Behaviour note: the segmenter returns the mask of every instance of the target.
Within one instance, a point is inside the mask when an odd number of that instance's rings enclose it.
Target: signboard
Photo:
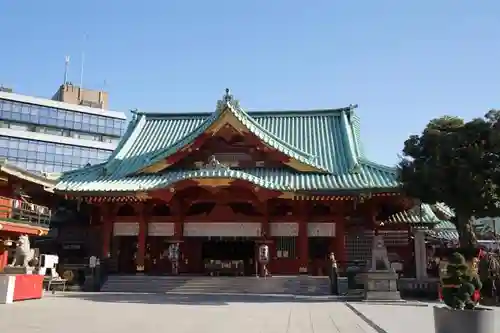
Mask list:
[[[261,224],[250,222],[234,223],[230,222],[226,223],[222,222],[212,222],[208,223],[202,222],[187,222],[184,226],[184,236],[193,237],[259,237],[261,234]]]
[[[308,223],[308,236],[311,237],[335,237],[336,232],[335,231],[335,223]]]
[[[160,222],[150,222],[148,225],[148,236],[174,236],[175,228],[174,223]]]
[[[269,225],[270,229],[270,233],[272,237],[298,237],[299,227],[297,222],[273,222]]]
[[[115,222],[113,225],[113,235],[116,236],[137,236],[139,233],[139,223],[137,222]]]

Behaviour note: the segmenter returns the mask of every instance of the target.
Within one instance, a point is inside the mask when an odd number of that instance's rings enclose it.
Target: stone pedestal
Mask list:
[[[398,276],[391,267],[388,259],[387,252],[383,239],[381,235],[377,235],[373,237],[372,253],[372,257],[370,262],[364,275],[364,284],[365,300],[378,301],[392,301],[401,300],[400,293],[397,288],[397,284]]]
[[[40,299],[43,295],[43,283],[44,277],[36,274],[24,275],[19,274],[15,275],[7,274],[0,274],[0,304],[9,304],[13,302],[31,299]]]
[[[2,273],[7,274],[17,275],[18,274],[25,275],[29,275],[33,274],[33,270],[35,270],[31,267],[15,266],[5,266]]]
[[[389,300],[393,301],[396,300],[401,300],[400,293],[397,288],[397,281],[398,277],[396,273],[389,271],[376,271],[372,272],[366,272],[365,279],[365,300],[382,300],[380,301]]]

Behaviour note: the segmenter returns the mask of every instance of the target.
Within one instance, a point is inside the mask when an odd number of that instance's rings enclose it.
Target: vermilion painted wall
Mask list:
[[[40,299],[43,295],[43,281],[44,277],[40,275],[16,275],[13,299],[14,301],[18,301],[30,299]]]

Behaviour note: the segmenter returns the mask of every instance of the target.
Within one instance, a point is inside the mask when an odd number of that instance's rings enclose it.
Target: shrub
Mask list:
[[[496,286],[497,281],[500,277],[500,262],[496,255],[491,254],[487,254],[482,257],[479,263],[479,277],[483,286],[481,292],[482,296],[492,298],[496,297],[497,293]]]
[[[454,253],[450,256],[446,271],[447,269],[446,276],[442,280],[442,296],[445,304],[451,308],[460,310],[467,309],[473,309],[477,304],[479,300],[479,291],[482,287],[480,279],[476,272],[470,269],[463,255],[459,253]]]

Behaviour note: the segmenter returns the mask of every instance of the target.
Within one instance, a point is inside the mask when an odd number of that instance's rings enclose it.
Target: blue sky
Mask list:
[[[12,87],[19,93],[50,97],[63,79],[65,54],[71,56],[69,79],[77,84],[80,80],[81,51],[85,50],[84,87],[109,90],[111,109],[124,111],[135,108],[147,111],[210,111],[228,86],[244,108],[251,110],[331,108],[357,104],[362,123],[362,137],[367,155],[378,162],[394,164],[408,134],[420,132],[429,119],[446,114],[470,118],[484,114],[489,108],[500,107],[500,2],[496,0],[469,1],[463,0],[430,0],[410,1],[392,0],[310,1],[283,0],[221,1],[152,1],[106,0],[66,1],[0,0],[1,43],[0,84]]]

